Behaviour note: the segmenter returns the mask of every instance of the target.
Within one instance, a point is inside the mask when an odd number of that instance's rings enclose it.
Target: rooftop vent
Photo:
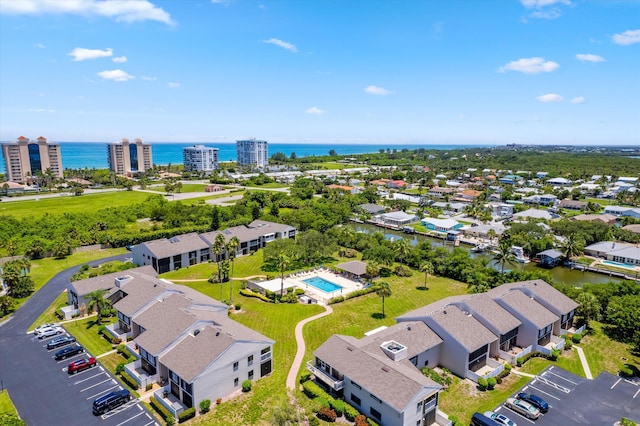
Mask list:
[[[381,369],[386,372],[389,372],[389,368],[385,366],[384,365]]]
[[[201,330],[197,329],[195,331],[194,329],[193,335],[196,336],[201,332],[199,331]]]
[[[392,340],[392,341],[383,342],[380,347],[386,355],[390,358],[395,361],[399,361],[407,357],[407,347],[397,342]]]
[[[123,276],[115,278],[115,285],[119,288],[123,285],[132,280],[134,278],[133,277],[129,275],[124,275],[126,276]]]

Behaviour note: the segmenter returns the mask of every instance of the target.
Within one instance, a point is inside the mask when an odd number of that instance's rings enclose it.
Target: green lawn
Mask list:
[[[18,413],[13,404],[10,397],[8,390],[5,389],[0,392],[0,424],[5,425],[21,425],[25,423],[18,423],[18,421],[13,419],[18,419]]]
[[[56,214],[94,212],[104,208],[124,206],[132,204],[144,202],[151,194],[133,191],[117,191],[113,192],[86,194],[79,196],[66,195],[49,198],[43,198],[38,201],[32,200],[4,202],[0,204],[0,214],[9,214],[19,219],[26,217],[39,217],[49,212],[56,212]]]
[[[179,193],[205,192],[206,185],[202,184],[183,184],[181,188]],[[164,185],[160,186],[150,186],[145,189],[161,193],[166,193]]]
[[[602,324],[594,321],[590,322],[591,332],[584,337],[579,345],[584,351],[593,376],[596,377],[601,371],[606,371],[612,374],[617,374],[621,368],[626,364],[630,364],[640,368],[640,356],[631,354],[631,345],[611,340],[604,332]]]
[[[68,300],[68,296],[66,291],[62,291],[56,298],[47,309],[40,314],[40,315],[29,328],[29,330],[33,330],[36,327],[42,324],[52,322],[57,322],[61,319],[54,313],[57,311],[58,307],[66,305]]]
[[[250,182],[246,182],[241,185],[251,188],[258,188],[256,189],[264,188],[288,188],[290,185],[278,183],[279,182],[273,182],[267,183],[260,185]]]
[[[94,356],[97,356],[112,350],[111,343],[98,334],[98,327],[95,316],[94,316],[63,324],[63,327],[71,334],[72,334],[81,345]],[[117,318],[104,318],[102,322],[105,326],[106,325],[116,322]]]

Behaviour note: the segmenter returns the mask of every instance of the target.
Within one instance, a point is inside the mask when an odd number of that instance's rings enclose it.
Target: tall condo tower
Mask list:
[[[236,141],[237,155],[237,161],[239,166],[252,166],[260,169],[265,168],[268,164],[268,141],[252,139],[247,140],[240,140]]]
[[[140,138],[136,138],[132,144],[127,138],[122,138],[120,142],[107,143],[107,149],[109,166],[110,170],[115,172],[117,175],[132,176],[140,172],[145,172],[153,167],[152,152],[152,145],[143,142]]]
[[[184,171],[201,171],[209,173],[219,168],[218,167],[218,148],[206,147],[203,145],[196,145],[189,147],[185,147],[183,150],[183,157]]]
[[[63,178],[63,172],[60,145],[56,143],[49,143],[46,138],[39,136],[36,141],[33,141],[21,135],[18,139],[12,142],[2,144],[2,151],[6,166],[6,180],[20,183],[29,182],[30,178],[39,172],[46,174],[48,169],[57,178]]]

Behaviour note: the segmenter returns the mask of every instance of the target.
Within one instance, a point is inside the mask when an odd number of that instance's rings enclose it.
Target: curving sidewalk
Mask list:
[[[332,308],[328,305],[324,305],[325,311],[321,313],[303,320],[298,323],[295,328],[295,335],[297,346],[297,351],[293,362],[287,377],[286,386],[288,389],[295,390],[296,384],[297,374],[299,370],[305,354],[306,348],[303,336],[303,328],[307,323],[328,315],[333,312]]]

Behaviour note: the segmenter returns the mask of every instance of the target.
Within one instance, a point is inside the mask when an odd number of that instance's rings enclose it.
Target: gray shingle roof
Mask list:
[[[540,329],[544,328],[558,320],[560,318],[554,314],[539,303],[529,297],[519,290],[511,290],[503,289],[507,291],[501,296],[499,298],[504,304],[512,309],[512,310],[526,318]]]
[[[83,296],[91,292],[101,289],[107,290],[110,293],[116,292],[117,288],[115,282],[116,278],[128,275],[134,278],[134,280],[152,278],[157,278],[157,272],[150,266],[142,266],[144,267],[135,268],[124,271],[121,271],[90,278],[77,281],[70,283],[70,287],[80,296]]]
[[[165,238],[146,242],[141,245],[145,246],[156,258],[160,259],[193,251],[197,251],[208,248],[211,246],[204,241],[203,241],[197,233],[191,233],[177,236],[167,239]]]
[[[525,289],[525,293],[528,293],[545,305],[557,315],[564,315],[577,308],[579,304],[549,284],[542,280],[531,280],[519,282],[509,283],[494,289],[495,290],[502,288],[507,289],[514,289],[521,288]]]
[[[243,225],[229,228],[219,231],[214,231],[202,234],[201,237],[209,246],[213,244],[217,235],[221,232],[225,238],[225,241],[228,241],[235,236],[242,242],[246,242],[258,239],[262,236],[273,233],[282,233],[286,231],[291,231],[296,229],[288,225],[265,221],[260,220],[256,220],[247,225]]]
[[[166,289],[165,284],[157,278],[149,276],[141,276],[127,283],[120,289],[125,293],[125,297],[112,306],[125,315],[131,317],[142,307]]]
[[[386,341],[393,340],[403,345],[407,348],[407,358],[411,358],[432,348],[444,341],[422,321],[409,321],[407,322],[401,322],[359,340],[358,343],[362,349],[372,353],[378,352],[383,355],[380,345]]]
[[[485,321],[493,326],[500,334],[504,334],[521,325],[521,321],[519,320],[502,307],[486,293],[482,293],[466,299],[464,303],[470,308],[470,312],[475,316],[480,317]]]
[[[349,336],[333,335],[318,348],[313,354],[319,358],[328,361],[331,366],[398,411],[402,411],[406,406],[419,392],[424,392],[426,396],[437,391],[442,388],[436,383],[424,376],[411,364],[406,359],[396,363],[385,355],[378,356],[358,347],[358,341],[354,338]]]
[[[351,261],[338,264],[336,267],[350,273],[360,276],[365,275],[366,271],[367,263],[357,260],[353,260],[355,261]]]
[[[498,338],[476,319],[472,316],[464,314],[457,306],[450,305],[441,310],[437,311],[429,316],[434,321],[455,339],[470,353],[477,349],[494,341]]]

